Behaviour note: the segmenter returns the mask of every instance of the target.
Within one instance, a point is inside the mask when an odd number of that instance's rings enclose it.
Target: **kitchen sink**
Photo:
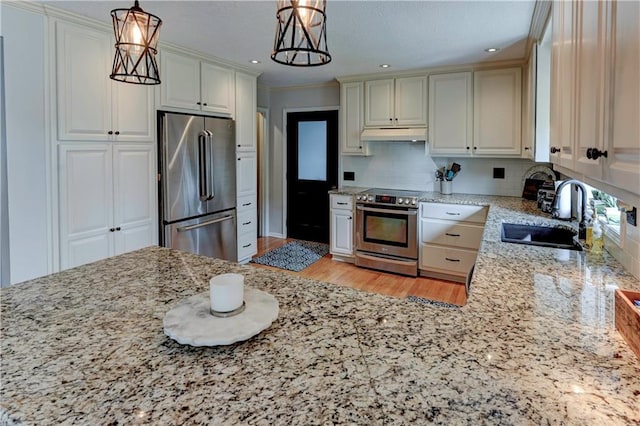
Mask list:
[[[502,223],[501,241],[519,244],[542,246],[582,251],[582,248],[575,238],[577,234],[572,230],[564,228],[522,224]]]

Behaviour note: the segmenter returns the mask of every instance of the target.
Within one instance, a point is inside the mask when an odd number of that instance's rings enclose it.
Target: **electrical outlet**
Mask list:
[[[355,172],[351,172],[345,171],[343,174],[343,180],[346,181],[354,181],[355,179]]]
[[[496,179],[504,179],[505,177],[505,168],[493,168],[493,178]]]

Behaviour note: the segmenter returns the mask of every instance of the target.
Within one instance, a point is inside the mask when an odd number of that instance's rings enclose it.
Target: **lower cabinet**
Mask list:
[[[420,275],[447,279],[460,282],[466,282],[473,268],[482,239],[488,208],[480,206],[433,203],[421,203],[419,231],[420,235],[419,260]]]
[[[59,175],[60,269],[66,269],[155,244],[157,239],[155,196],[156,190],[153,144],[71,143],[59,145],[58,159]]]
[[[255,152],[243,152],[237,154],[236,182],[237,200],[237,240],[238,262],[243,263],[248,262],[257,251],[257,157]]]
[[[330,252],[335,260],[353,261],[354,250],[353,243],[354,225],[353,196],[346,195],[330,194],[331,213],[330,226]]]

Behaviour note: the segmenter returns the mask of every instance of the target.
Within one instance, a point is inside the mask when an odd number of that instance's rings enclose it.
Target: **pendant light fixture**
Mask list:
[[[277,21],[277,27],[274,48],[271,57],[274,61],[282,64],[294,66],[315,66],[327,64],[331,61],[331,56],[328,52],[326,38],[326,0],[278,0]]]
[[[136,0],[134,6],[129,9],[115,9],[111,11],[116,42],[115,46],[116,50],[110,79],[129,83],[149,85],[160,84],[160,79],[156,57],[159,32],[162,22],[160,18],[144,11],[140,8],[138,0]]]

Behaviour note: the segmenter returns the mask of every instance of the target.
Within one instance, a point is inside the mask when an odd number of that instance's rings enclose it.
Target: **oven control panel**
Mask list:
[[[356,197],[356,201],[362,203],[375,204],[404,206],[417,207],[417,197],[413,196],[408,196],[402,197],[390,195],[362,194],[358,194]]]

